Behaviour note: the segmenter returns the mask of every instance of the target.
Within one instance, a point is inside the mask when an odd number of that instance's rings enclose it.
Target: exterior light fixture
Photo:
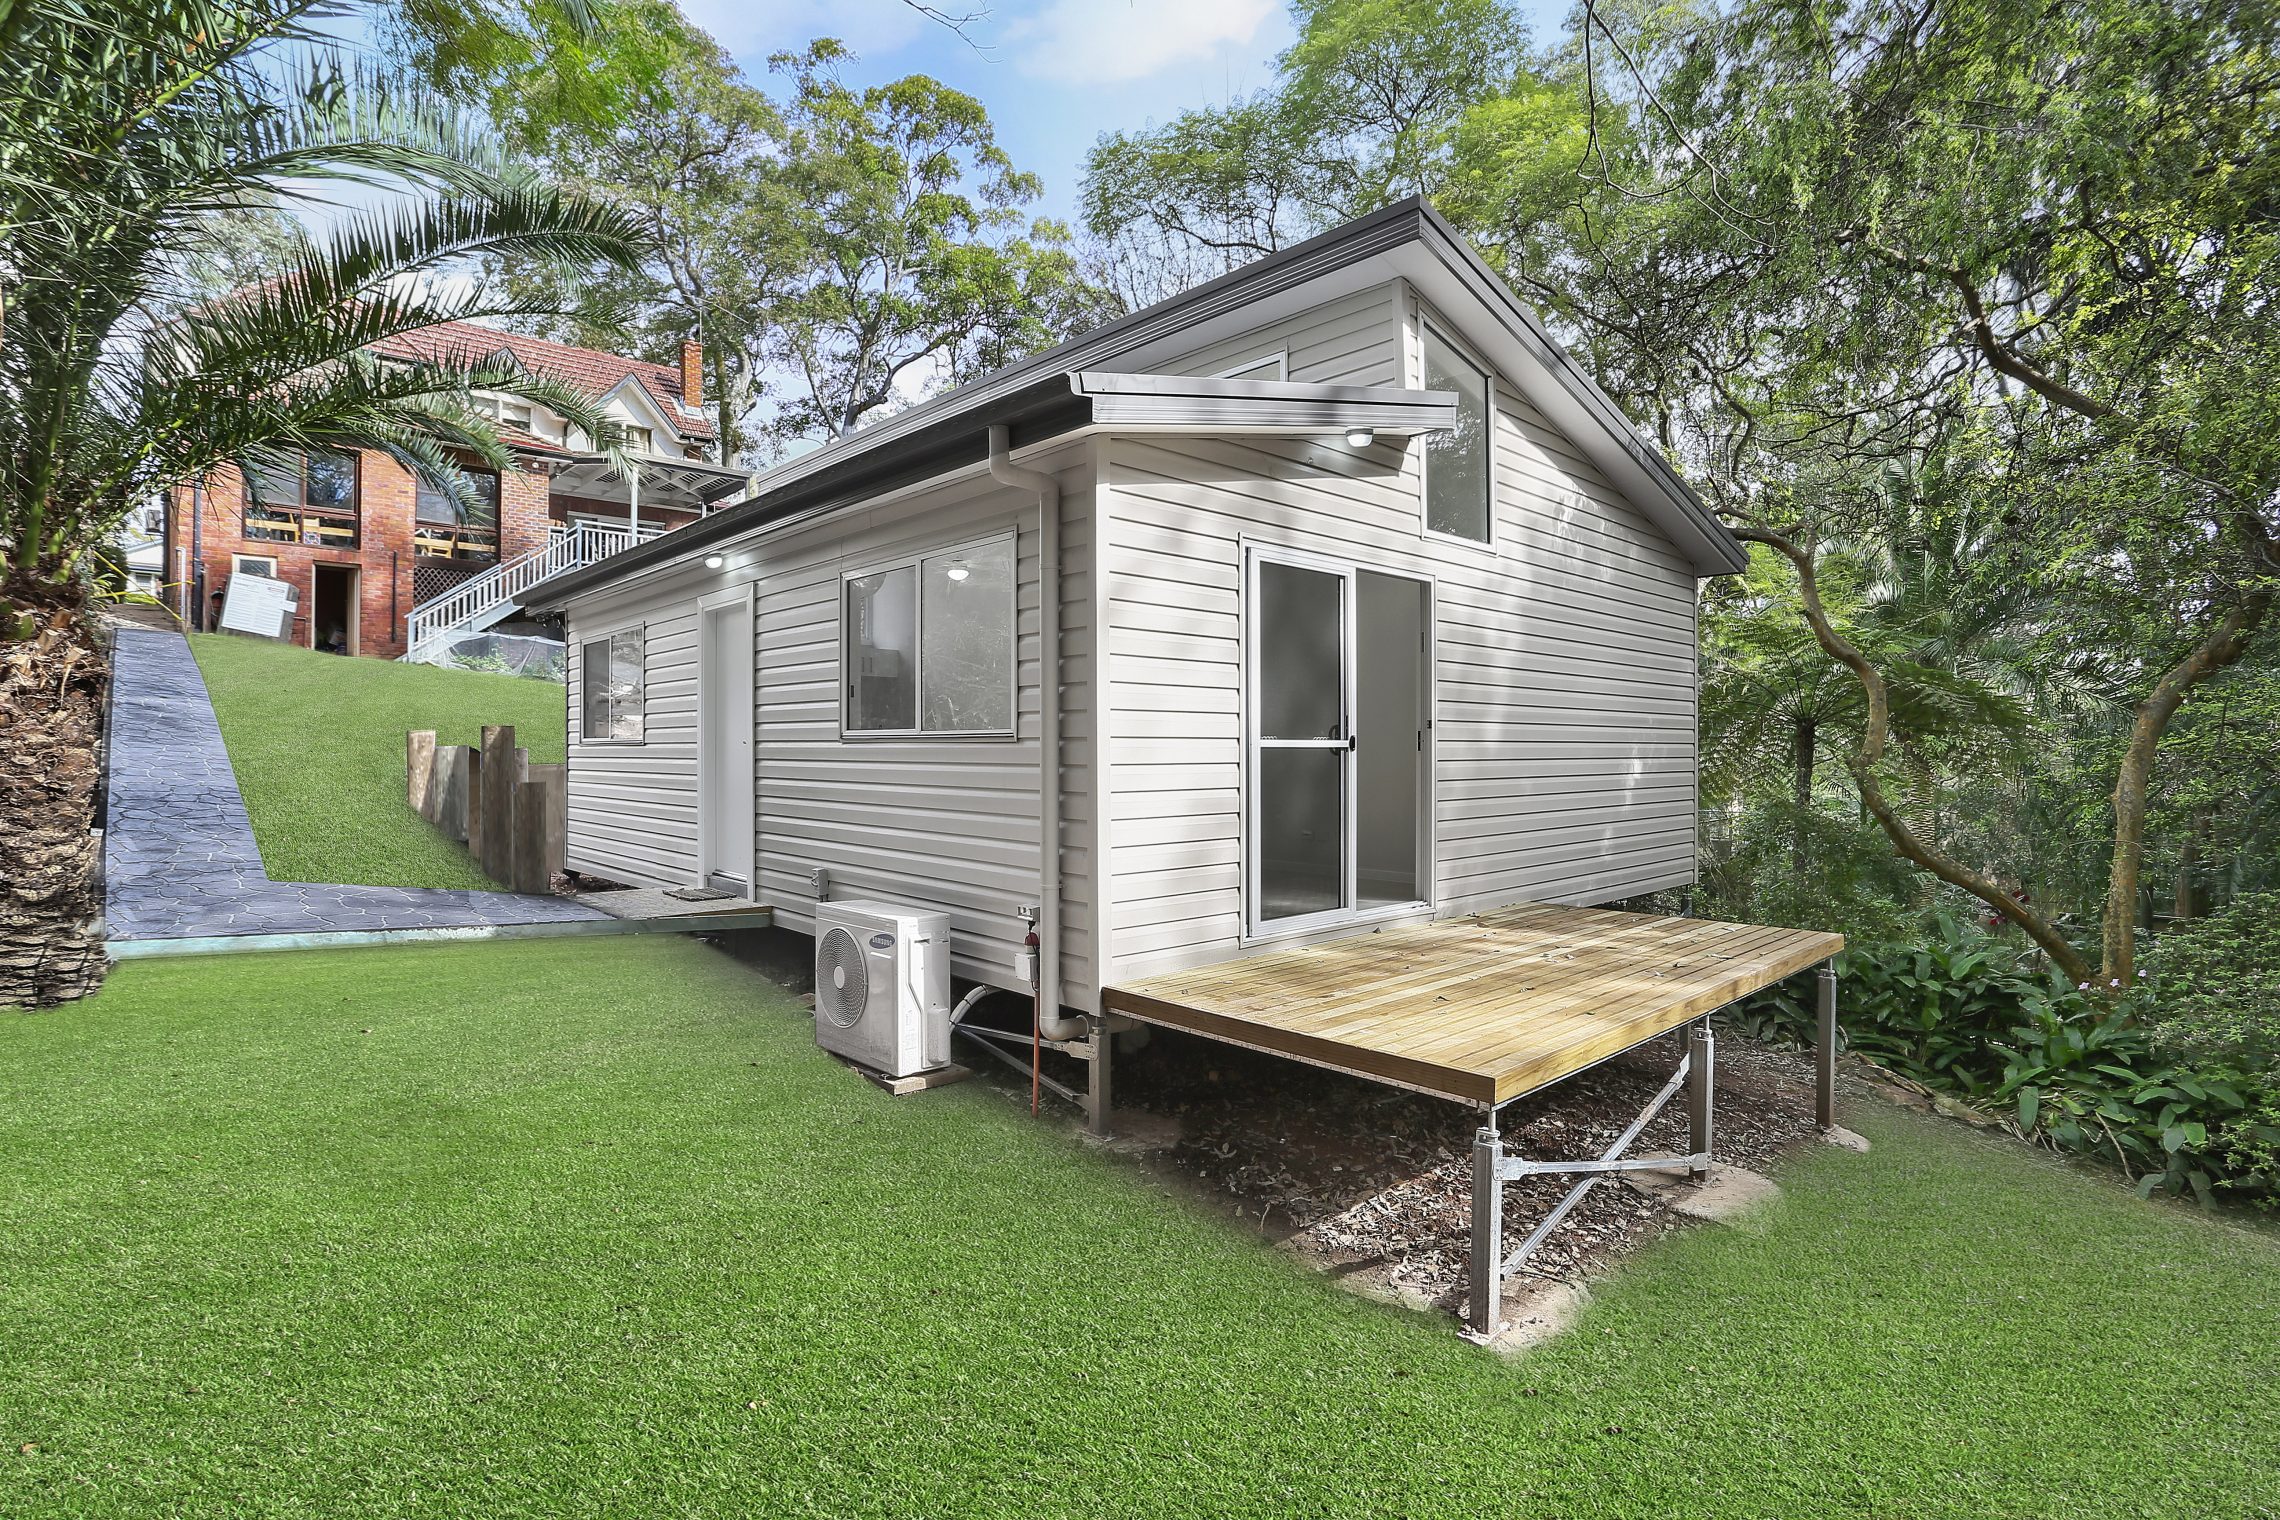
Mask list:
[[[1374,430],[1368,427],[1356,427],[1348,429],[1345,435],[1346,442],[1355,449],[1361,449],[1371,447],[1375,440]]]
[[[962,562],[953,564],[946,572],[948,578],[954,582],[963,582],[969,578],[970,570],[968,566]]]
[[[712,570],[719,570],[725,564],[724,555],[717,553],[707,555],[704,561],[705,568]]]

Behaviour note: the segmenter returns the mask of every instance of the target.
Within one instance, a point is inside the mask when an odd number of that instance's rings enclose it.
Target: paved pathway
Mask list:
[[[105,856],[109,939],[120,941],[345,931],[496,926],[598,919],[606,916],[567,899],[511,893],[276,882],[267,877],[204,682],[185,639],[179,633],[120,624],[117,628]]]

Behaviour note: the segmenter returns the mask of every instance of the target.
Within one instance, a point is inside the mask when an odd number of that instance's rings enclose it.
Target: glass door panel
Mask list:
[[[1350,836],[1352,735],[1350,726],[1349,627],[1352,614],[1350,574],[1261,559],[1257,565],[1253,679],[1256,734],[1253,822],[1257,920],[1266,923],[1345,911],[1353,905]]]
[[[1344,652],[1346,578],[1338,574],[1270,561],[1259,563],[1259,713],[1261,737],[1270,740],[1342,740],[1345,709]]]

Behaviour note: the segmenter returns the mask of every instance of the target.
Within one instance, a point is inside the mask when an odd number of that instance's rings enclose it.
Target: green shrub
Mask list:
[[[2166,931],[2144,956],[2147,984],[2144,1005],[2159,1046],[2185,1059],[2226,1062],[2259,1072],[2280,1070],[2280,892],[2245,894],[2215,915]]]
[[[2169,1045],[2139,1013],[2144,997],[2119,1006],[2102,1003],[2035,964],[2030,951],[1943,912],[1917,939],[1857,946],[1838,956],[1840,1023],[1849,1047],[1897,1073],[1981,1107],[2023,1137],[2059,1150],[2113,1160],[2146,1191],[2191,1192],[2208,1203],[2221,1191],[2271,1201],[2280,1197],[2280,1083],[2269,1069],[2244,1063],[2233,1048],[2187,1051]],[[1758,1038],[1808,1040],[1812,1033],[1814,985],[1810,975],[1791,979],[1735,1006],[1729,1020]]]

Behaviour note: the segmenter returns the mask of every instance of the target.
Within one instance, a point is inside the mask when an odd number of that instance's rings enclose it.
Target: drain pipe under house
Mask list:
[[[995,424],[988,429],[988,460],[991,477],[1001,484],[1036,492],[1039,504],[1040,628],[1040,907],[1038,931],[1036,1020],[1038,1034],[1045,1040],[1068,1043],[1088,1033],[1085,1020],[1067,1018],[1061,1013],[1059,963],[1061,904],[1060,610],[1059,597],[1061,489],[1054,475],[1012,464],[1009,427]]]

